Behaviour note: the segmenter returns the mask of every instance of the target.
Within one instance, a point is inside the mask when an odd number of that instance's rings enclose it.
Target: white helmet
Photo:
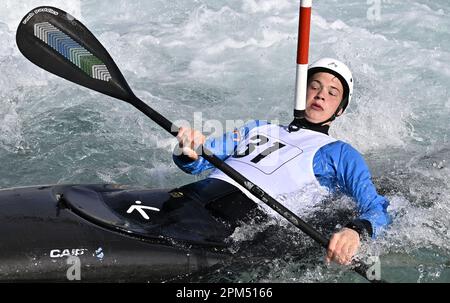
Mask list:
[[[339,107],[338,111],[342,108],[344,111],[350,103],[353,93],[353,79],[352,74],[349,68],[342,62],[338,60],[330,58],[323,58],[310,65],[308,72],[308,79],[314,74],[318,72],[325,72],[330,73],[336,76],[340,80],[342,85],[344,89],[343,98]]]

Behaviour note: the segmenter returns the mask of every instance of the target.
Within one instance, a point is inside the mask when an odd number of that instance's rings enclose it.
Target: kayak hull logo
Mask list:
[[[137,211],[145,220],[150,220],[150,218],[144,209],[146,209],[154,212],[158,212],[160,211],[158,208],[142,205],[141,206],[142,202],[140,201],[135,201],[135,205],[129,206],[131,207],[127,210],[127,214],[131,214],[133,211]]]
[[[63,250],[58,249],[54,249],[50,251],[50,258],[54,259],[55,258],[61,258],[73,256],[77,257],[86,254],[84,253],[88,251],[88,249],[61,249]]]

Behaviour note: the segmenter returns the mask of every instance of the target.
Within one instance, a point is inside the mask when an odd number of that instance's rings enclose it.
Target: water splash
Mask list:
[[[107,48],[138,95],[171,120],[192,119],[192,113],[201,109],[206,119],[277,119],[289,124],[291,118],[294,89],[298,3],[290,1],[233,0],[229,1],[132,1],[116,0],[105,3],[92,0],[69,1],[5,0],[0,3],[0,62],[3,71],[0,78],[0,187],[54,183],[90,183],[113,182],[154,187],[173,187],[193,181],[198,177],[186,176],[171,163],[172,139],[153,123],[124,103],[93,93],[50,75],[34,66],[21,56],[15,45],[14,31],[23,15],[36,5],[52,5],[62,8],[84,22]],[[367,19],[367,3],[354,0],[329,3],[318,2],[314,5],[311,44],[311,61],[323,56],[337,57],[349,63],[355,75],[355,98],[346,115],[336,121],[332,128],[333,135],[350,143],[363,153],[372,170],[376,186],[391,202],[390,210],[395,220],[386,235],[366,247],[365,251],[379,254],[387,277],[397,281],[428,282],[449,281],[449,180],[450,149],[447,120],[450,115],[450,97],[448,85],[450,54],[448,6],[444,1],[393,1],[383,8],[381,19],[375,22]],[[328,268],[322,264],[323,251],[282,219],[252,229],[252,225],[237,230],[233,238],[240,245],[261,236],[262,242],[270,248],[281,241],[288,253],[261,249],[273,257],[255,261],[252,267],[245,263],[224,270],[226,279],[237,281],[289,281],[293,282],[324,281],[352,281],[354,277],[341,268]],[[298,201],[315,201],[308,191],[295,197],[279,197],[287,205],[319,227],[322,218],[336,214],[320,231],[330,234],[344,218],[352,216],[352,202],[342,196],[333,200],[335,208],[304,208]]]

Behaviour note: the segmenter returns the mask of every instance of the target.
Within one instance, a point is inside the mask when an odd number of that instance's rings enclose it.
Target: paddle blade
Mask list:
[[[56,75],[78,84],[102,93],[131,103],[136,98],[127,83],[117,66],[107,51],[88,29],[71,15],[57,8],[51,7],[38,7],[29,12],[23,19],[18,28],[16,36],[17,45],[22,54],[32,62],[42,68]]]

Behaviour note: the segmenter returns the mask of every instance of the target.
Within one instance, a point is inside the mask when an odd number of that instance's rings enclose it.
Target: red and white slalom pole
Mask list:
[[[306,106],[307,79],[308,71],[309,52],[310,36],[311,13],[312,7],[312,0],[301,0],[300,5],[300,14],[298,38],[297,61],[295,96],[294,118],[304,118]]]

